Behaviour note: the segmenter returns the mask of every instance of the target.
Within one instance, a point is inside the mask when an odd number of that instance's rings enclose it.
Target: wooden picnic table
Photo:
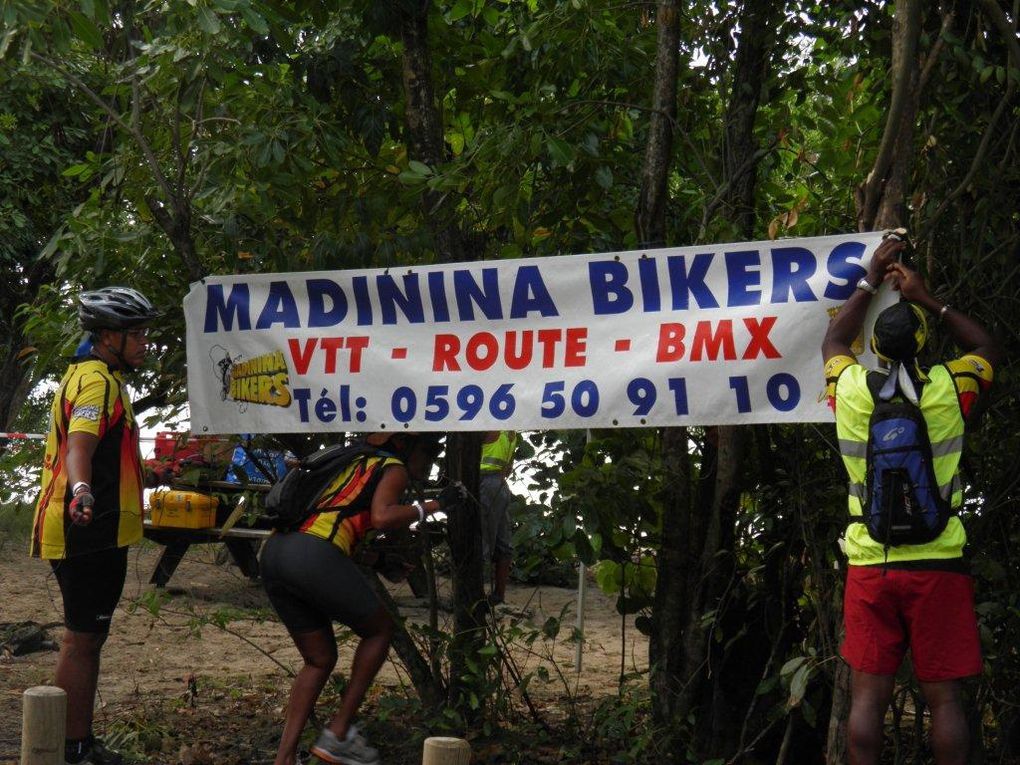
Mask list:
[[[165,546],[148,582],[159,587],[166,586],[188,549],[194,544],[224,543],[232,559],[244,575],[253,580],[259,578],[258,551],[261,545],[272,533],[271,528],[233,526],[225,529],[220,526],[198,529],[154,526],[148,518],[143,521],[143,533],[146,538]],[[258,484],[241,485],[223,481],[205,481],[197,486],[181,484],[172,486],[176,490],[227,493],[242,493],[246,491],[268,492],[271,486]],[[408,581],[415,595],[422,596],[427,590],[423,569],[419,568],[408,576]],[[387,532],[388,539],[400,538],[405,541],[397,547],[403,547],[405,552],[408,545],[407,539],[416,538],[417,532]],[[427,528],[437,544],[444,535],[438,523],[429,523]]]
[[[146,538],[164,546],[163,550],[149,581],[159,587],[164,587],[172,576],[187,550],[194,544],[223,543],[234,561],[244,575],[256,581],[259,575],[257,555],[260,545],[273,531],[269,528],[254,528],[233,526],[225,529],[220,526],[199,529],[156,526],[147,517],[143,523],[143,533]],[[247,492],[267,493],[271,487],[263,484],[241,484],[224,481],[203,481],[197,485],[178,483],[172,485],[172,489],[182,491],[196,491],[205,493],[236,494]]]

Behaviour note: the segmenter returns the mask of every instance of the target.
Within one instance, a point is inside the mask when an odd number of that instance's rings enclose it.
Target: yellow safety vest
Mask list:
[[[964,440],[964,422],[955,385],[949,370],[942,364],[929,370],[929,380],[922,389],[920,407],[927,426],[933,457],[933,468],[942,496],[948,498],[953,508],[959,508],[962,503],[962,489],[958,471]],[[867,470],[866,459],[869,424],[874,404],[866,379],[867,369],[855,363],[844,370],[836,384],[836,427],[841,455],[849,477],[848,507],[851,516],[861,516]],[[959,517],[954,515],[941,535],[930,543],[915,545],[902,545],[888,548],[872,539],[863,523],[851,521],[846,533],[846,554],[851,565],[867,565],[890,562],[961,558],[967,536]]]
[[[506,474],[511,463],[517,442],[517,433],[513,431],[501,431],[498,438],[491,443],[483,444],[481,454],[480,470],[483,474],[495,472]]]

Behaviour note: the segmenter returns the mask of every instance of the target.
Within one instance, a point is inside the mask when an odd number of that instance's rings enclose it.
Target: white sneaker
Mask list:
[[[323,729],[316,741],[310,749],[311,753],[323,761],[335,765],[376,765],[380,762],[378,750],[368,745],[367,739],[361,735],[357,727],[351,724],[344,740],[339,739],[329,728]]]

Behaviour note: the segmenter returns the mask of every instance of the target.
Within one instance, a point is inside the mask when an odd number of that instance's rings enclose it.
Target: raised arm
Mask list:
[[[985,328],[972,318],[940,301],[929,293],[923,280],[917,272],[898,263],[890,265],[890,273],[896,277],[896,287],[906,299],[924,308],[934,316],[938,317],[962,351],[979,356],[984,359],[994,368],[1001,359],[1001,350],[993,337]]]

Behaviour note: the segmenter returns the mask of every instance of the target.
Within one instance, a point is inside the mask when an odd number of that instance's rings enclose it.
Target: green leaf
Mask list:
[[[552,159],[555,165],[562,166],[567,166],[574,160],[575,154],[573,147],[562,139],[550,138],[547,144],[547,148]]]
[[[791,680],[790,695],[787,703],[789,707],[795,707],[799,705],[803,699],[805,693],[810,679],[812,668],[810,664],[804,663],[797,671]]]
[[[554,617],[550,617],[543,623],[542,631],[545,636],[550,639],[556,638],[559,633],[561,626],[560,620]]]
[[[68,167],[60,174],[65,177],[76,177],[81,175],[91,167],[87,164],[76,164]]]
[[[780,670],[780,675],[784,677],[790,676],[800,668],[808,658],[807,656],[798,656],[787,661]]]
[[[597,184],[605,190],[609,190],[613,185],[613,175],[611,169],[606,165],[600,165],[595,172],[595,179]]]
[[[447,19],[452,22],[454,22],[464,18],[471,14],[472,10],[472,4],[471,0],[457,0],[457,1],[447,15]]]
[[[210,35],[216,35],[220,30],[220,23],[216,15],[212,10],[205,6],[201,6],[197,8],[198,16],[198,22],[201,29],[206,33]]]
[[[64,234],[64,229],[60,228],[55,232],[41,252],[40,257],[44,259],[53,255],[56,251]]]
[[[425,177],[431,176],[433,173],[432,169],[427,165],[417,160],[410,160],[408,164],[410,171],[417,175]]]
[[[15,29],[8,29],[0,39],[0,59],[2,59],[6,53],[10,44],[13,40],[15,35]]]
[[[257,13],[249,6],[246,5],[241,7],[241,13],[249,27],[259,35],[269,35],[269,27],[263,16]]]

